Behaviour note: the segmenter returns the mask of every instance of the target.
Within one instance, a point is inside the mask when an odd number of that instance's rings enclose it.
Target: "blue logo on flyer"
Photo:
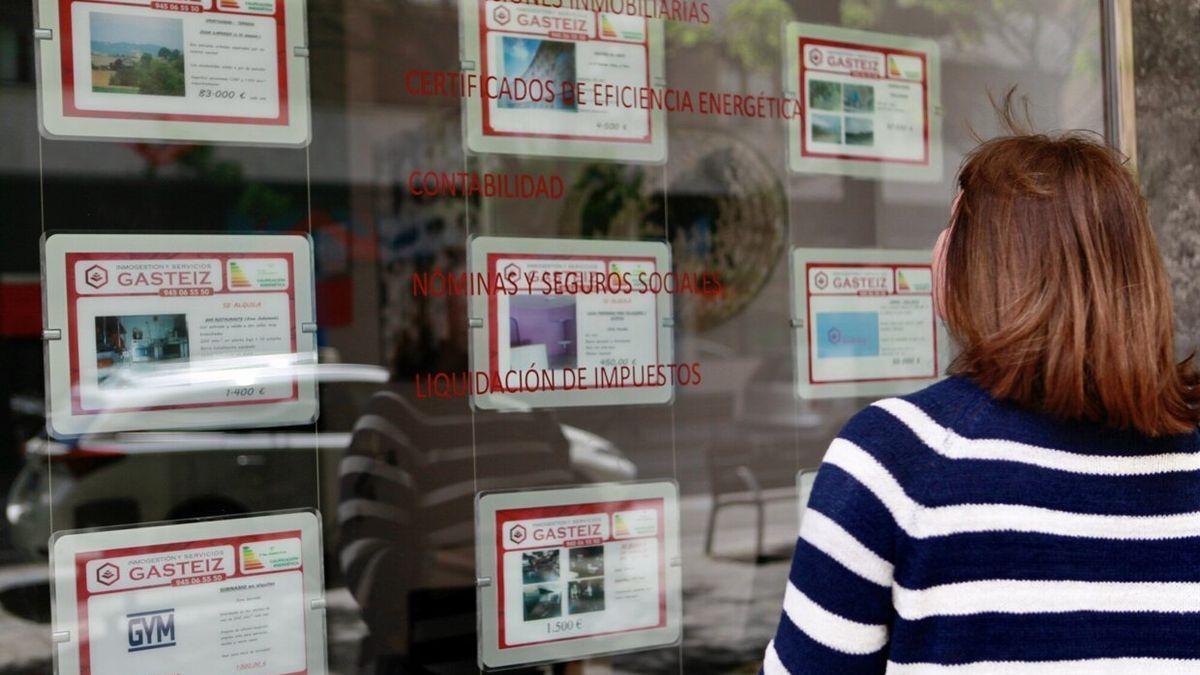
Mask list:
[[[817,343],[817,358],[858,357],[871,357],[879,355],[879,315],[875,312],[836,312],[817,314],[816,321]]]
[[[176,642],[174,608],[133,613],[126,615],[127,622],[128,652],[134,652],[175,646]]]

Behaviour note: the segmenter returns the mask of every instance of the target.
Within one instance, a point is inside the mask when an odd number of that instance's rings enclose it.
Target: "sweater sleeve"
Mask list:
[[[795,675],[818,674],[861,675],[885,673],[887,665],[889,630],[894,616],[891,592],[897,523],[886,503],[889,488],[899,488],[881,457],[864,448],[880,444],[866,442],[880,436],[878,427],[865,434],[855,434],[855,428],[862,426],[861,414],[832,443],[821,466],[802,523],[785,592],[782,616],[776,635],[767,648],[763,666],[764,675]]]

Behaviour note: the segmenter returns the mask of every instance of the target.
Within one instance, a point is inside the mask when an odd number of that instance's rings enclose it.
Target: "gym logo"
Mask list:
[[[510,529],[509,538],[513,543],[519,545],[525,541],[528,535],[526,528],[522,525],[517,525]]]
[[[106,563],[97,567],[95,573],[96,581],[105,586],[111,586],[120,580],[120,570],[114,563]]]
[[[133,613],[126,615],[127,625],[128,653],[175,646],[176,642],[174,608],[162,609]]]
[[[85,270],[84,275],[85,283],[92,288],[99,289],[108,283],[109,276],[107,270],[103,267],[99,265],[93,265]]]

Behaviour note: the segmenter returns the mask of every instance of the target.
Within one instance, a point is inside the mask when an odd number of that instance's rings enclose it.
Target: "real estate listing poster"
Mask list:
[[[940,378],[948,361],[949,340],[934,310],[930,251],[895,251],[860,249],[794,249],[792,254],[793,308],[797,361],[796,393],[801,399],[891,395],[911,392]]]
[[[463,72],[479,79],[480,91],[464,99],[468,147],[472,152],[534,155],[644,162],[666,161],[665,113],[632,104],[638,90],[660,83],[664,74],[663,21],[632,14],[619,14],[500,0],[460,0]]]
[[[59,339],[48,340],[47,408],[49,429],[57,436],[129,430],[270,426],[312,422],[317,410],[315,387],[315,336],[304,329],[314,321],[311,241],[304,235],[124,235],[60,233],[46,237],[44,247],[46,327],[58,332]]]
[[[490,668],[562,660],[669,645],[679,640],[681,608],[677,487],[671,482],[599,485],[579,488],[481,494],[477,501],[477,543],[479,575],[492,581],[481,589],[480,666]]]
[[[304,0],[37,0],[37,25],[48,31],[36,44],[39,63],[39,106],[42,131],[47,137],[291,145],[307,145],[310,131]]]
[[[472,373],[486,373],[494,386],[473,388],[473,402],[483,409],[508,409],[514,402],[539,407],[669,402],[672,396],[672,331],[669,325],[671,302],[666,292],[652,292],[653,280],[670,270],[669,250],[664,243],[480,237],[470,241],[471,275],[480,281],[472,298],[472,317],[479,320],[472,338]]]
[[[180,675],[210,675],[252,672],[268,675],[325,673],[326,663],[323,613],[313,609],[312,601],[322,598],[321,543],[318,516],[311,511],[99,531],[59,533],[52,542],[54,631],[68,638],[56,645],[56,672],[62,675],[97,675],[111,673],[176,673]]]
[[[789,121],[789,162],[791,171],[916,181],[938,181],[942,175],[942,159],[939,50],[937,43],[930,40],[801,23],[788,24],[785,46],[786,72],[785,91],[792,92],[803,102],[803,115]]]

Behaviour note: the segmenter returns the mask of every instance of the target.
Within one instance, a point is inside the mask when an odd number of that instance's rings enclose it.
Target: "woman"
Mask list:
[[[964,161],[951,222],[935,247],[934,273],[937,308],[962,351],[950,367],[951,377],[914,395],[880,401],[853,417],[828,450],[803,521],[778,631],[765,656],[765,674],[1004,674],[1200,673],[1200,451],[1197,379],[1189,361],[1175,363],[1170,289],[1137,184],[1113,151],[1083,134],[1056,136],[1017,134],[984,143]]]

